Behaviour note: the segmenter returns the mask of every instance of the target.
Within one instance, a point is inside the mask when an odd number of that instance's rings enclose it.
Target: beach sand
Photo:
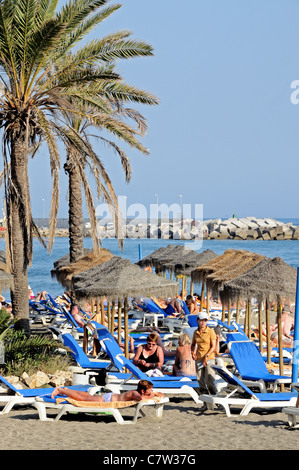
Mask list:
[[[186,396],[186,398],[170,398],[170,402],[164,406],[163,419],[157,419],[153,409],[147,409],[146,417],[140,417],[135,425],[120,425],[111,417],[104,417],[88,416],[83,414],[65,415],[58,422],[43,422],[39,420],[37,412],[33,407],[20,407],[12,410],[9,414],[0,416],[0,450],[7,450],[112,450],[123,451],[137,450],[184,451],[213,450],[295,450],[298,446],[299,430],[292,430],[287,427],[285,415],[281,411],[261,410],[251,411],[248,416],[239,416],[237,409],[230,418],[219,410],[211,410],[201,411],[201,405],[197,405],[193,400]],[[128,409],[128,416],[133,412]]]

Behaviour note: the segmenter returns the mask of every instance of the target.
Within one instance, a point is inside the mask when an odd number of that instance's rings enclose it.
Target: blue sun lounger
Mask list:
[[[228,347],[230,354],[243,381],[256,381],[263,385],[264,391],[266,390],[266,387],[270,385],[274,392],[279,384],[291,384],[291,377],[272,374],[268,372],[265,362],[256,345],[250,340],[241,341],[233,341],[228,343]]]
[[[207,406],[208,409],[213,409],[217,406],[222,406],[226,412],[227,416],[231,416],[231,407],[241,408],[240,415],[246,416],[253,408],[270,409],[277,409],[279,410],[285,407],[294,406],[296,402],[298,394],[297,392],[283,392],[255,393],[239,379],[228,370],[220,366],[212,365],[213,368],[218,375],[226,382],[228,387],[225,396],[223,393],[226,389],[222,389],[221,394],[213,395],[199,395],[199,402],[204,402]],[[184,389],[189,388],[186,385]]]
[[[60,334],[60,338],[63,344],[70,349],[72,357],[74,358],[78,365],[83,369],[95,371],[101,369],[105,369],[111,365],[111,361],[101,361],[91,360],[85,353],[74,337],[70,333]]]
[[[186,377],[170,376],[166,375],[162,376],[149,377],[136,366],[135,366],[131,360],[127,359],[112,335],[107,329],[103,328],[97,330],[98,338],[101,345],[108,355],[113,363],[120,373],[108,372],[106,378],[106,382],[110,387],[113,383],[125,390],[131,389],[135,387],[139,380],[148,380],[152,382],[155,389],[159,389],[163,393],[181,393],[181,388],[184,384],[188,384],[193,389],[198,387],[198,383],[195,375]],[[126,368],[130,372],[128,373],[121,372]]]

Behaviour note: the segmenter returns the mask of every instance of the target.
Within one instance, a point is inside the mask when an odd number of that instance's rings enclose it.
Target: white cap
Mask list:
[[[208,314],[205,312],[200,312],[197,317],[197,319],[202,319],[200,320],[207,319],[208,321],[209,317]]]

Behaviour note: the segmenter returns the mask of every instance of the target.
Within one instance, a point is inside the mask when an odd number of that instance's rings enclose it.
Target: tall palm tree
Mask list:
[[[76,140],[77,136],[65,125],[64,112],[85,118],[96,125],[100,117],[89,114],[86,104],[98,99],[93,91],[90,95],[89,86],[96,87],[98,68],[91,65],[99,63],[109,63],[120,58],[153,55],[151,46],[141,41],[135,41],[128,38],[128,34],[115,33],[101,39],[94,40],[80,49],[80,42],[90,30],[97,20],[99,9],[105,6],[107,0],[86,0],[68,1],[61,11],[56,12],[57,0],[0,0],[0,79],[2,83],[0,115],[0,125],[3,130],[3,150],[5,190],[10,257],[15,286],[12,295],[12,303],[14,314],[18,320],[16,325],[23,329],[29,334],[28,279],[28,267],[32,260],[33,232],[37,230],[32,217],[28,171],[28,156],[38,151],[38,145],[43,139],[46,143],[49,153],[52,181],[52,196],[50,213],[49,248],[52,249],[59,202],[59,174],[61,161],[58,148],[58,139]],[[128,132],[128,138],[138,142],[138,137],[123,125],[123,132]],[[72,73],[72,80],[63,82],[60,78],[68,73]],[[76,45],[76,52],[70,57],[70,52]],[[105,113],[106,123],[110,117]],[[116,10],[119,5],[109,7]],[[111,72],[114,76],[117,80],[117,74]]]
[[[132,118],[142,136],[147,128],[145,119],[138,111],[124,106],[126,101],[131,100],[138,103],[145,100],[144,92],[131,87],[126,84],[117,82],[113,78],[109,81],[105,80],[103,89],[97,93],[103,98],[105,95],[106,109],[109,115],[109,120],[101,119],[99,124],[90,131],[91,122],[81,119],[74,119],[66,114],[70,125],[83,140],[83,146],[78,150],[69,145],[67,155],[67,161],[64,167],[69,176],[69,219],[70,241],[70,261],[76,261],[83,253],[83,218],[81,184],[83,187],[91,224],[91,229],[94,251],[98,250],[99,244],[94,203],[88,180],[85,173],[86,166],[96,181],[98,199],[102,198],[108,203],[114,223],[120,246],[123,246],[121,220],[121,216],[116,195],[110,178],[105,169],[103,161],[93,149],[91,138],[97,139],[111,150],[117,153],[120,158],[123,169],[125,173],[126,182],[130,182],[131,174],[130,161],[123,149],[115,141],[105,138],[101,133],[102,129],[110,131],[111,118],[114,122],[114,128],[118,129],[117,139],[137,148],[145,154],[150,153],[145,148],[127,138],[127,126],[123,132],[122,118]],[[147,95],[146,100],[147,104],[157,104],[157,99]],[[93,113],[99,113],[98,108],[94,106]],[[116,94],[113,86],[117,87],[118,94]],[[120,94],[120,84],[122,88],[122,94]],[[134,131],[130,131],[129,138]],[[103,115],[102,109],[99,115]]]

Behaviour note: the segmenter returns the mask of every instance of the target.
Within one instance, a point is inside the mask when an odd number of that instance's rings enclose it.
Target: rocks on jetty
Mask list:
[[[211,219],[196,223],[192,220],[184,220],[183,223],[179,222],[161,222],[158,224],[137,223],[139,224],[127,224],[124,228],[124,235],[128,238],[143,238],[182,239],[186,240],[191,239],[225,239],[248,240],[299,240],[299,227],[289,223],[284,223],[271,218],[257,218],[253,217],[237,218],[233,217],[225,220],[219,219]],[[113,238],[115,235],[113,225],[99,228],[101,237]]]
[[[232,217],[224,220],[220,218],[205,220],[201,222],[196,222],[193,220],[185,219],[181,224],[181,221],[176,221],[153,223],[129,223],[123,226],[123,236],[126,238],[152,238],[182,240],[207,239],[264,240],[299,240],[299,227],[294,225],[292,222],[288,223],[281,222],[272,218],[264,218],[248,217],[240,218]],[[98,233],[101,238],[115,238],[115,230],[112,223],[104,226],[98,225]],[[55,237],[68,237],[69,233],[67,228],[56,228]],[[48,229],[44,227],[40,230],[45,239],[48,235]],[[85,226],[84,233],[86,237],[90,236],[90,229]]]

